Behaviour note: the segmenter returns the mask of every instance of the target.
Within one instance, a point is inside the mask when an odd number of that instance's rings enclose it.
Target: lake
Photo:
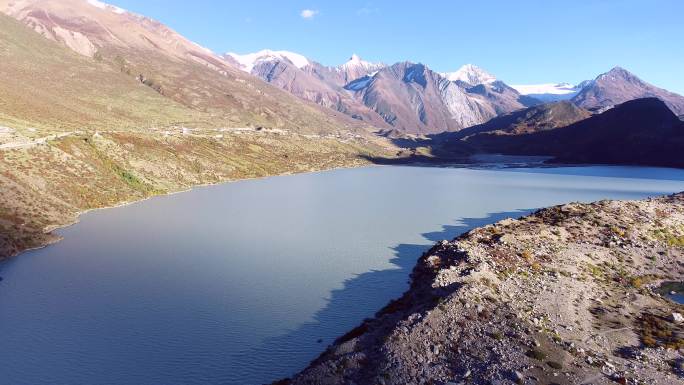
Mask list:
[[[285,377],[303,368],[334,340],[407,289],[408,276],[418,257],[436,241],[453,238],[470,228],[526,214],[536,208],[573,201],[641,198],[684,190],[684,170],[625,167],[512,168],[489,169],[443,168],[385,166],[332,171],[236,182],[156,198],[123,207],[90,212],[82,216],[79,224],[57,231],[65,239],[59,243],[0,263],[0,382],[14,385],[69,384],[184,384],[259,384]]]

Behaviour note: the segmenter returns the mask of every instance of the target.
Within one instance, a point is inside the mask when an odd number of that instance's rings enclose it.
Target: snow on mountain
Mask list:
[[[257,63],[263,62],[283,60],[287,60],[298,68],[301,69],[310,64],[309,60],[302,55],[287,51],[274,51],[266,49],[258,52],[242,55],[234,53],[227,53],[226,56],[235,60],[239,65],[241,70],[250,73]]]
[[[381,63],[374,63],[362,60],[357,54],[353,54],[347,62],[333,69],[343,77],[343,82],[346,84],[370,74],[385,67],[385,64]]]
[[[462,81],[471,85],[488,84],[495,82],[497,80],[494,76],[482,69],[472,64],[466,64],[454,72],[441,74],[442,76],[451,81]]]
[[[537,94],[552,94],[561,95],[573,93],[577,93],[577,89],[574,85],[567,83],[549,83],[547,84],[525,85],[512,85],[512,87],[517,90],[520,94],[524,95]]]
[[[584,82],[581,84],[576,86],[568,83],[551,83],[527,85],[512,85],[512,87],[522,95],[530,96],[545,102],[568,100],[572,98],[580,92],[583,87]]]
[[[96,0],[86,0],[89,4],[98,8],[105,10],[109,10],[115,13],[119,14],[123,14],[127,12],[125,9]]]
[[[373,79],[378,72],[379,71],[375,71],[365,76],[355,80],[351,82],[344,87],[345,89],[353,91],[359,91],[367,87]]]
[[[393,133],[426,134],[453,131],[484,122],[501,113],[506,113],[525,107],[519,100],[520,95],[502,82],[495,82],[473,86],[460,82],[450,81],[421,63],[401,62],[387,67],[348,83],[344,88],[354,92],[353,96],[381,117]]]
[[[383,65],[379,63],[373,63],[366,61],[362,60],[358,55],[352,54],[351,58],[347,62],[337,67],[341,70],[355,69],[358,68],[364,69],[372,72],[374,70]]]

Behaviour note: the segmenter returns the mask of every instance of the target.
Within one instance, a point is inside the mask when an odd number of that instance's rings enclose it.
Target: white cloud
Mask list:
[[[357,15],[362,16],[369,16],[373,14],[379,13],[379,8],[375,7],[373,3],[367,3],[365,6],[357,10]]]
[[[319,13],[317,10],[305,9],[300,12],[300,16],[305,19],[312,19]]]
[[[357,15],[362,16],[369,16],[373,14],[378,12],[378,9],[376,8],[371,8],[365,7],[358,10],[357,11]]]

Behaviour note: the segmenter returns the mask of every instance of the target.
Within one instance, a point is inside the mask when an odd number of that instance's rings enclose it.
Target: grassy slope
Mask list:
[[[119,128],[148,127],[156,124],[165,125],[180,121],[191,121],[201,119],[201,114],[163,96],[107,65],[79,55],[38,35],[10,17],[0,14],[0,50],[2,94],[0,98],[0,123],[15,128],[33,127],[53,131],[74,130],[86,128],[101,129],[114,127]]]
[[[0,79],[4,94],[0,97],[0,123],[15,128],[34,128],[61,131],[84,129],[143,128],[183,125],[195,128],[261,126],[287,129],[302,133],[331,133],[351,131],[366,133],[369,128],[341,114],[333,113],[315,104],[302,101],[290,94],[246,74],[236,73],[222,74],[199,63],[170,57],[152,50],[126,49],[110,46],[102,47],[94,59],[82,56],[39,35],[11,17],[0,14],[0,60],[3,64]],[[140,83],[135,77],[144,74],[149,86]]]

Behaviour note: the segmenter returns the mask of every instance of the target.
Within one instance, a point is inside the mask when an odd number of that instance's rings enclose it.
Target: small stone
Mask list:
[[[683,317],[681,313],[674,312],[676,313],[672,313],[671,318],[672,321],[676,323],[680,323],[684,322],[684,315]]]
[[[517,371],[514,371],[513,376],[514,381],[518,382],[519,383],[523,383],[524,379],[524,378],[523,374]]]

